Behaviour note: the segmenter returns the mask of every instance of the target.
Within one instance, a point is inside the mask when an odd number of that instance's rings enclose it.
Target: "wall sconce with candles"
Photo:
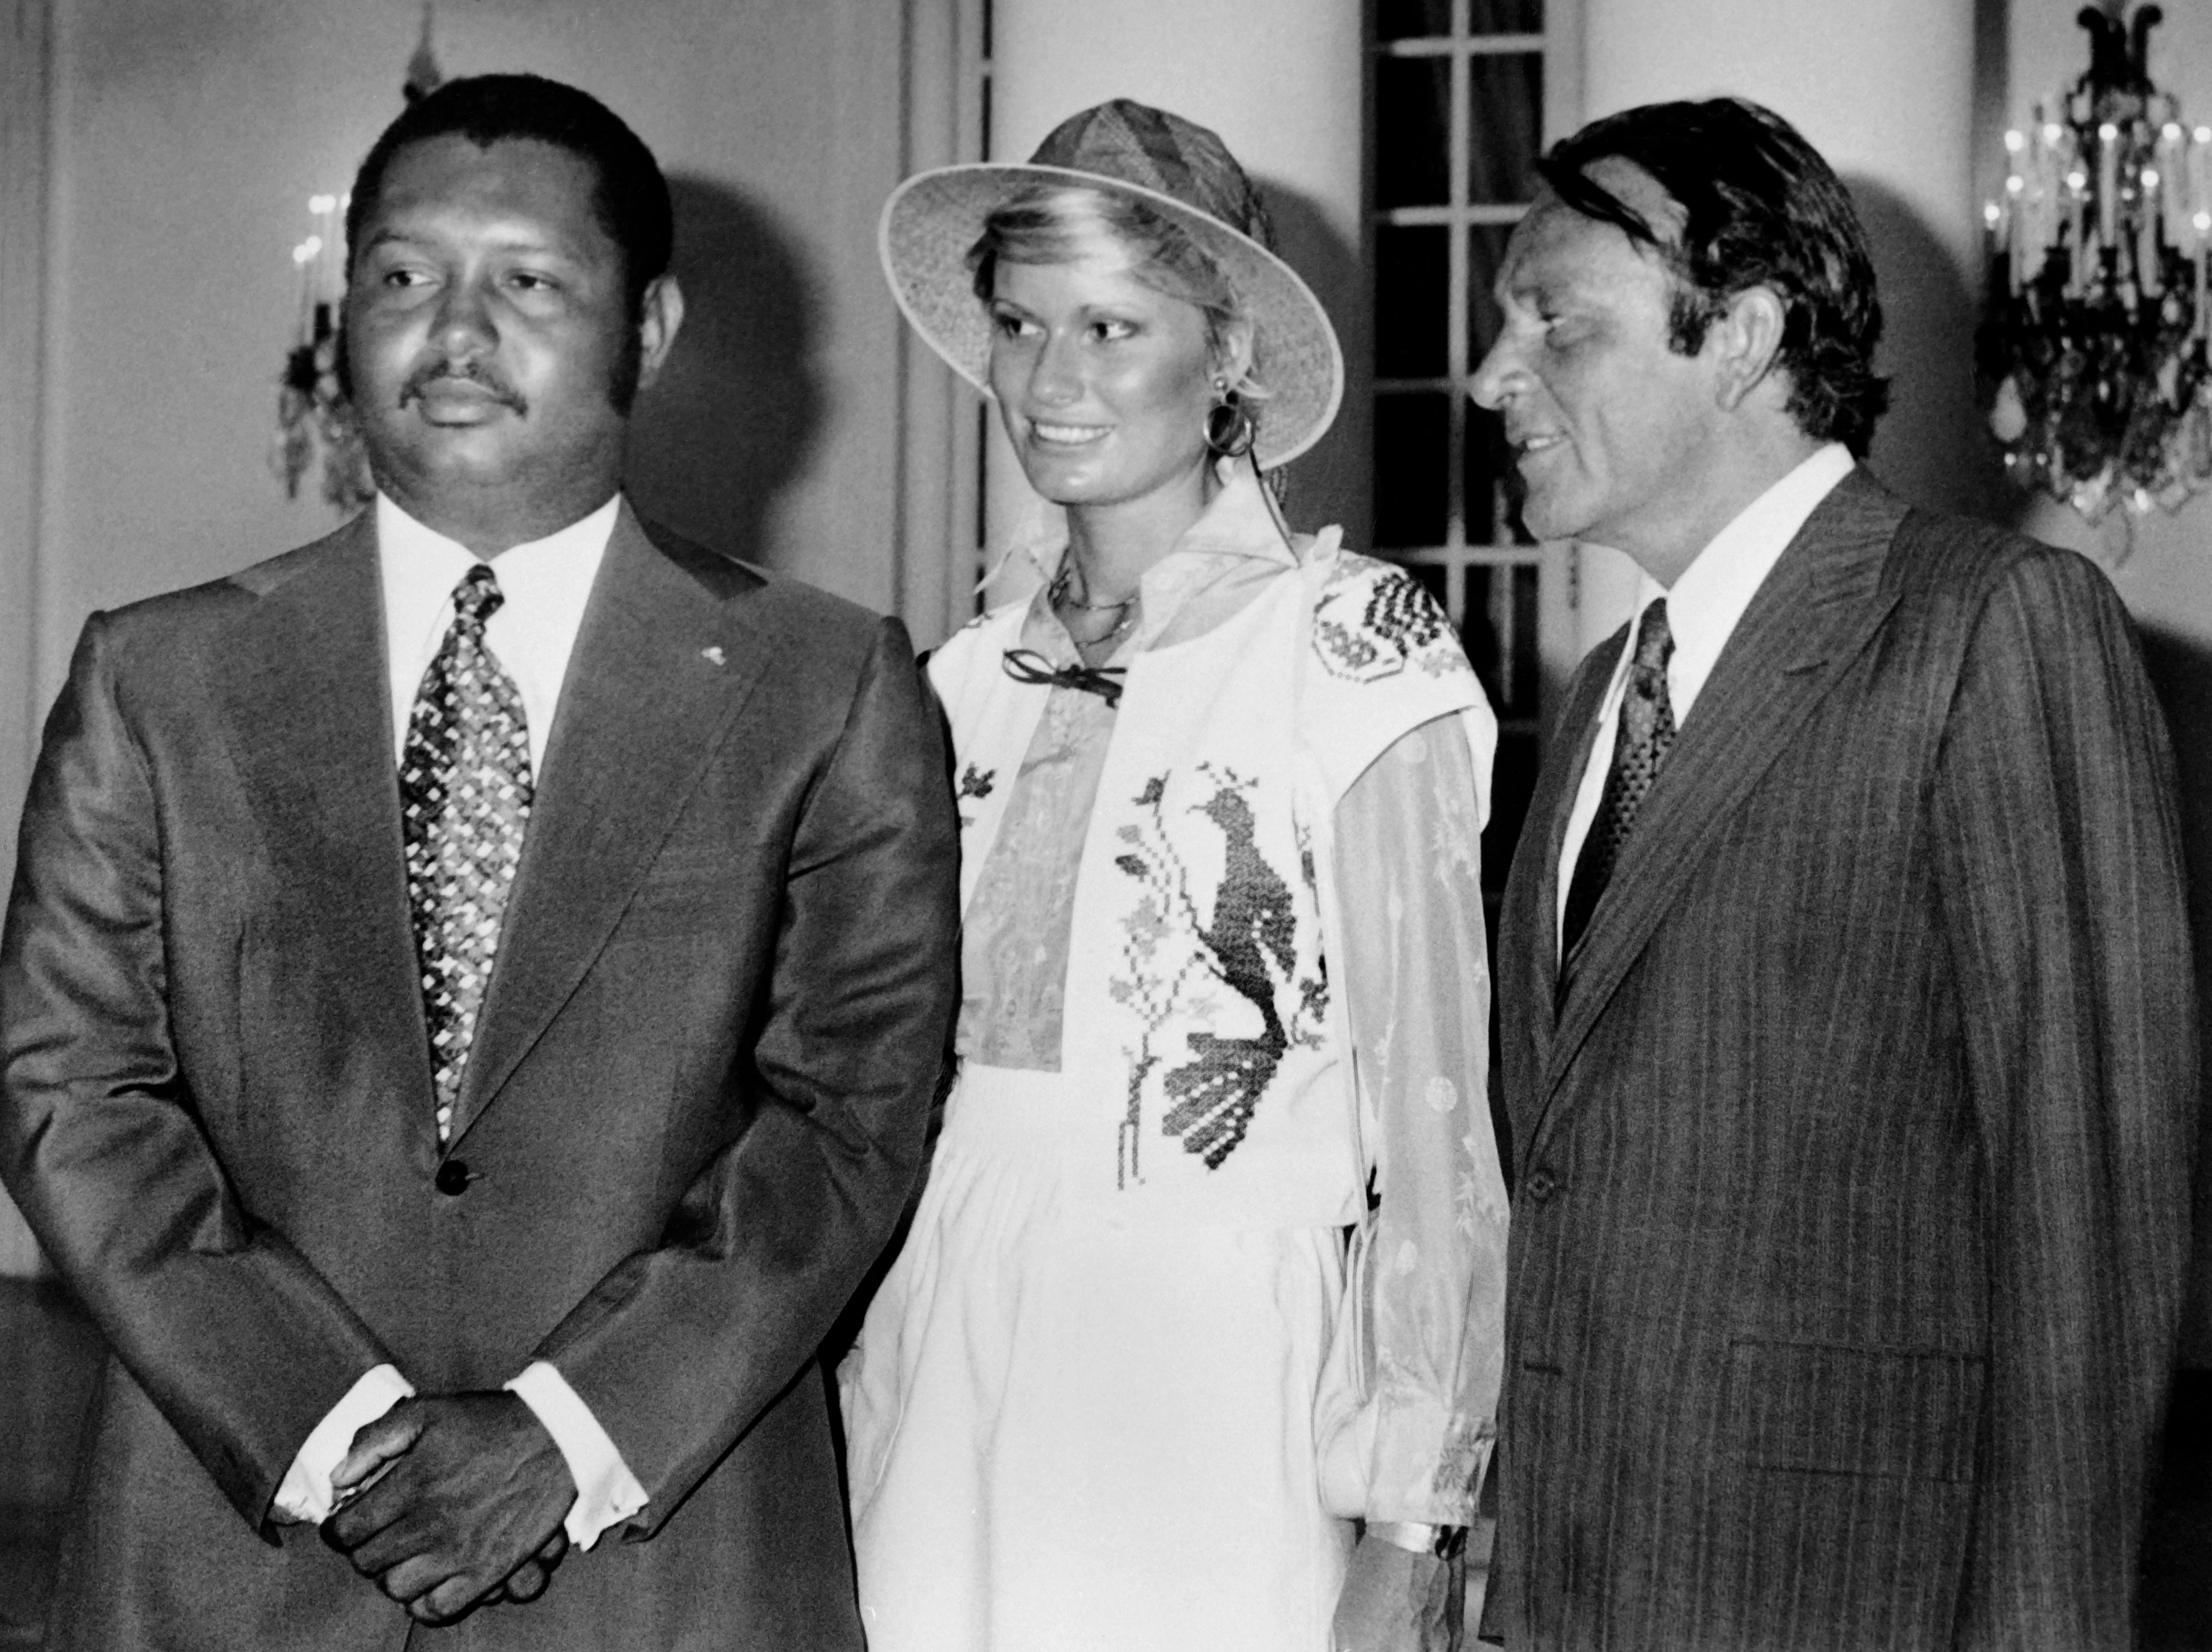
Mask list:
[[[365,454],[338,380],[338,317],[345,285],[344,222],[349,195],[317,193],[307,201],[312,229],[291,251],[298,283],[294,333],[280,376],[276,428],[271,440],[269,463],[291,500],[298,497],[301,481],[319,461],[323,498],[343,512],[370,503],[374,492]],[[434,3],[424,0],[419,39],[406,67],[401,94],[410,104],[443,82],[434,50]]]
[[[277,422],[270,448],[270,466],[285,487],[287,498],[297,499],[301,479],[320,462],[322,495],[341,511],[357,508],[374,497],[365,456],[338,384],[337,314],[344,287],[343,222],[348,197],[319,193],[307,202],[313,230],[291,249],[298,279],[294,341],[287,351],[279,385]]]
[[[2212,369],[2208,369],[2208,261],[2212,259],[2212,126],[2187,126],[2175,99],[2154,88],[2144,68],[2149,32],[2163,17],[2157,5],[2142,5],[2128,22],[2123,0],[2079,13],[2092,44],[2090,68],[2053,106],[2038,106],[2033,127],[2005,134],[2009,163],[2004,198],[1984,208],[1993,256],[1985,318],[1978,336],[1978,366],[1990,394],[1990,422],[2013,477],[2069,505],[2094,524],[2118,503],[2133,513],[2177,509],[2212,479]]]

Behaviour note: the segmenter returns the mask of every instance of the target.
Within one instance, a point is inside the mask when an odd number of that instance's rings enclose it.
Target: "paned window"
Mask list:
[[[1494,907],[1534,784],[1540,723],[1548,689],[1573,662],[1544,642],[1565,635],[1571,566],[1565,551],[1538,546],[1520,523],[1516,489],[1498,418],[1472,403],[1469,383],[1499,324],[1492,291],[1509,235],[1535,193],[1535,159],[1573,120],[1576,0],[1373,0],[1370,7],[1371,261],[1374,281],[1374,549],[1422,580],[1456,626],[1502,722],[1492,823],[1485,840],[1485,882]]]

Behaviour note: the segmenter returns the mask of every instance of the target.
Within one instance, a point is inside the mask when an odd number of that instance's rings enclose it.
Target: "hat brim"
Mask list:
[[[902,183],[885,204],[879,224],[878,252],[897,304],[915,331],[963,378],[988,396],[991,325],[966,261],[990,214],[1038,183],[1105,191],[1139,200],[1186,230],[1220,265],[1255,328],[1255,374],[1269,393],[1255,407],[1259,428],[1253,454],[1262,469],[1273,469],[1302,455],[1328,430],[1340,404],[1345,379],[1341,349],[1324,308],[1307,284],[1280,258],[1218,220],[1161,192],[1086,171],[1027,163],[973,163],[926,171]]]

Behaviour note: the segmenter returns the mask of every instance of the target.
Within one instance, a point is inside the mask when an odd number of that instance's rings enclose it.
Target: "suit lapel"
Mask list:
[[[1822,501],[1770,573],[1724,647],[1662,771],[1648,795],[1580,948],[1550,1048],[1541,1090],[1546,1111],[1572,1060],[1620,981],[1715,842],[1732,811],[1745,800],[1873,635],[1896,598],[1881,583],[1886,555],[1905,508],[1862,470],[1855,470]],[[1540,1115],[1531,1146],[1544,1128]]]
[[[495,972],[457,1106],[452,1139],[457,1145],[574,990],[605,941],[766,663],[743,604],[725,599],[758,581],[737,564],[690,547],[666,552],[652,543],[626,502],[608,544],[563,683]]]
[[[1597,720],[1627,634],[1625,627],[1589,653],[1577,674],[1558,726],[1558,735],[1540,771],[1523,832],[1543,831],[1543,851],[1527,920],[1535,940],[1525,963],[1529,971],[1528,1002],[1535,1035],[1535,1074],[1544,1072],[1554,1029],[1559,970],[1559,890],[1567,870],[1561,865],[1565,835],[1595,738]]]
[[[225,677],[226,736],[282,889],[315,918],[333,959],[352,976],[351,1003],[363,1038],[397,1053],[426,1133],[433,1129],[432,1080],[406,891],[374,513],[364,513],[325,540],[237,576],[258,598],[227,639],[235,670]]]

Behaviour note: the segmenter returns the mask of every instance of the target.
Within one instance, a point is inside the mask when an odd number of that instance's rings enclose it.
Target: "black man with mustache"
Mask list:
[[[473,1648],[861,1647],[819,1343],[889,1235],[915,1175],[953,999],[957,850],[937,725],[902,628],[641,521],[619,486],[630,404],[659,371],[682,322],[665,182],[642,143],[587,94],[528,76],[454,81],[415,104],[373,147],[351,196],[344,357],[378,499],[333,536],[210,585],[92,616],[46,732],[0,953],[0,1175],[112,1346],[47,1643],[60,1649],[389,1649],[438,1624]]]

